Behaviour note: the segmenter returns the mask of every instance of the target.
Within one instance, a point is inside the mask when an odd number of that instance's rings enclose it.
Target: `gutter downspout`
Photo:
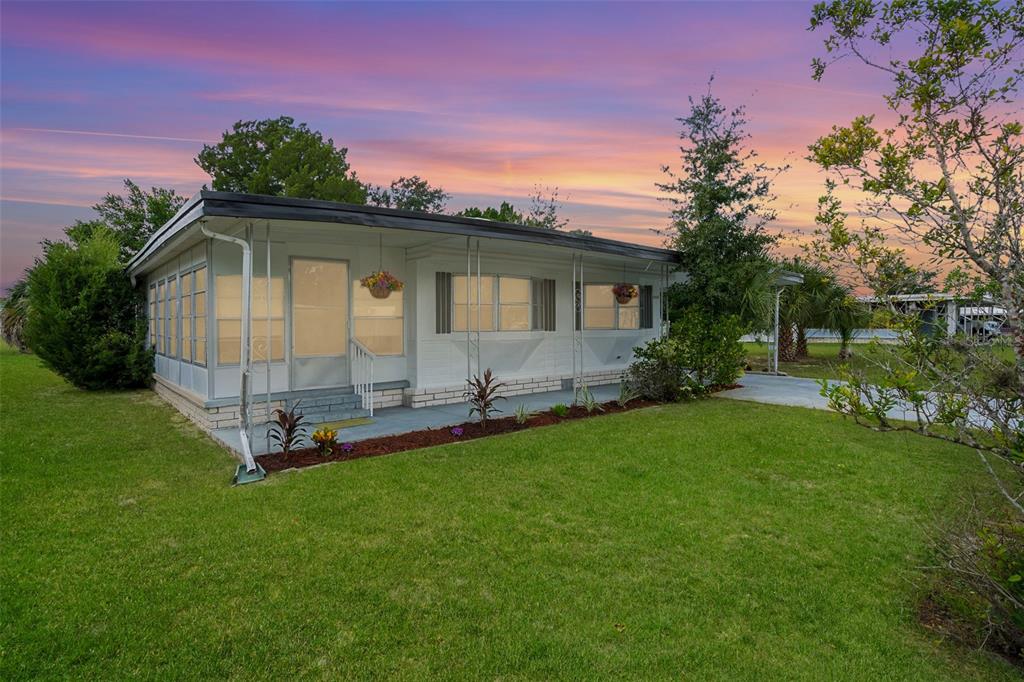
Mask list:
[[[251,334],[251,307],[250,294],[252,275],[252,251],[247,241],[239,238],[214,232],[207,228],[205,224],[201,224],[201,230],[207,237],[238,245],[242,250],[241,330],[240,351],[240,438],[244,464],[239,466],[240,471],[236,474],[236,483],[243,483],[262,479],[266,476],[261,467],[256,463],[251,450],[249,439],[249,412],[248,397],[251,371],[249,345]]]

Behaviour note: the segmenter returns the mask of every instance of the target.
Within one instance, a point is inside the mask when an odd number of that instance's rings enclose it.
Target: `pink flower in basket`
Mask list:
[[[378,271],[360,279],[361,285],[367,288],[374,297],[379,298],[387,298],[394,291],[401,291],[404,287],[404,283],[387,271]]]
[[[638,288],[634,285],[626,283],[620,283],[614,285],[612,289],[613,295],[620,304],[625,304],[638,296]]]

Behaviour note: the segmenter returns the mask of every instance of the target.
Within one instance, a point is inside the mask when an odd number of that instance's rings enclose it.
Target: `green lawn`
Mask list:
[[[840,343],[811,343],[807,345],[810,358],[804,358],[794,362],[780,362],[780,370],[792,376],[818,379],[838,377],[837,366],[841,364],[838,358]],[[749,343],[744,343],[748,362],[754,370],[768,370],[771,347],[764,343]],[[853,356],[847,362],[852,368],[863,370],[870,379],[878,377],[880,371],[866,360],[867,344],[852,344]]]
[[[963,492],[987,484],[976,458],[961,448],[905,434],[875,434],[828,414],[717,399],[586,420],[489,439],[276,475],[260,484],[231,489],[232,458],[148,392],[91,395],[74,390],[27,356],[0,351],[1,420],[0,678],[287,678],[291,677],[725,679],[1012,679],[1012,670],[993,658],[937,641],[914,620],[919,567],[928,562],[927,525],[938,515],[953,513]]]

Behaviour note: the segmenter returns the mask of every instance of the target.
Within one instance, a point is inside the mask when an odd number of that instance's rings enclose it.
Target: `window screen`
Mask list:
[[[632,298],[629,302],[621,304],[614,297],[612,284],[586,284],[584,288],[584,329],[621,329],[625,330],[641,328],[641,304],[639,296]]]
[[[357,280],[352,281],[353,293],[353,330],[355,338],[374,354],[381,355],[402,355],[404,351],[404,324],[403,317],[404,305],[403,291],[394,291],[385,299],[377,299]]]
[[[163,330],[165,327],[164,319],[165,301],[165,281],[160,281],[157,286],[156,315],[156,319],[157,323],[156,328],[156,351],[159,355],[164,353],[164,335]]]
[[[194,272],[187,272],[180,277],[181,308],[181,360],[191,363],[193,346],[192,339],[193,322],[192,307],[192,296],[194,276]]]
[[[217,361],[221,366],[240,363],[242,275],[216,275],[215,287],[217,334]],[[251,352],[253,361],[266,361],[268,346],[266,328],[267,308],[266,277],[252,277],[251,306]],[[282,277],[272,277],[270,309],[271,324],[270,349],[272,361],[284,361],[284,281]]]
[[[612,285],[598,284],[587,284],[584,288],[584,329],[616,329],[616,302],[612,292]]]
[[[157,303],[157,290],[155,282],[149,286],[148,300],[149,320],[149,346],[155,350],[157,341],[157,324],[158,320]]]
[[[176,358],[178,354],[178,320],[177,277],[170,277],[167,282],[167,310],[166,315],[167,323],[167,327],[165,331],[166,337],[166,356]]]
[[[500,276],[498,280],[499,323],[498,328],[503,331],[514,331],[529,330],[531,326],[531,280],[527,278],[510,277]]]
[[[193,302],[192,309],[194,320],[193,334],[194,338],[194,344],[193,363],[201,365],[207,365],[207,354],[206,350],[207,338],[206,328],[207,320],[206,290],[207,286],[207,270],[205,266],[196,269],[193,282]]]
[[[476,331],[479,323],[479,331],[493,331],[495,327],[495,313],[494,294],[495,278],[491,276],[480,276],[479,281],[479,287],[476,276],[469,278],[468,292],[466,275],[454,275],[452,279],[453,283],[453,291],[454,311],[452,327],[453,331],[466,331],[468,316],[470,331]]]
[[[348,320],[348,268],[345,262],[296,259],[292,263],[292,286],[293,346],[295,355],[301,357],[342,356],[347,354]]]

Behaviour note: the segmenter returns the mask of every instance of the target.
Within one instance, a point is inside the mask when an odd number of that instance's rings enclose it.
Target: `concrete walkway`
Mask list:
[[[367,439],[459,424],[470,420],[468,402],[446,405],[417,408],[397,407],[379,409],[375,411],[372,423],[340,429],[338,435],[339,442],[355,442]],[[510,397],[505,400],[498,400],[497,407],[502,411],[497,416],[511,416],[520,404],[524,404],[529,411],[544,411],[559,403],[569,405],[573,400],[573,393],[570,389]],[[238,428],[223,428],[212,431],[214,438],[236,452],[242,451]],[[251,446],[255,455],[268,453],[267,425],[262,424],[253,426]],[[591,387],[591,393],[597,401],[604,402],[618,398],[619,394],[618,384]],[[310,425],[300,447],[306,447],[312,445],[308,438],[317,425]]]

